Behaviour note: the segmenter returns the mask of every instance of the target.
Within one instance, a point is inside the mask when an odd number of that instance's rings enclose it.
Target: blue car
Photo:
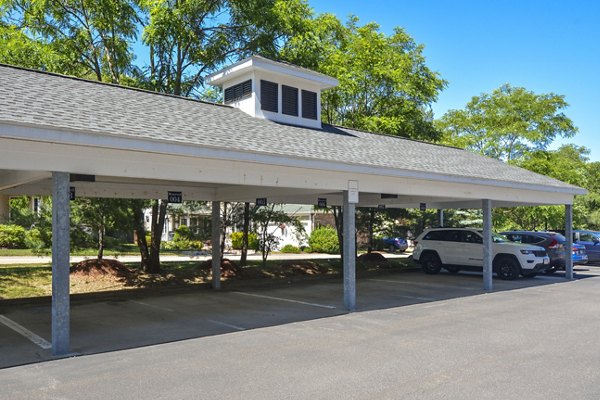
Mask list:
[[[573,230],[573,242],[584,246],[590,263],[600,263],[600,232],[596,231],[582,230]]]
[[[393,253],[398,250],[399,252],[403,252],[408,248],[408,244],[405,238],[396,237],[394,238],[383,238],[383,243],[385,247],[389,252]]]
[[[574,265],[579,264],[579,265],[583,264],[587,264],[589,260],[589,258],[587,254],[586,249],[584,245],[579,243],[573,243],[572,253],[572,257],[573,263]]]

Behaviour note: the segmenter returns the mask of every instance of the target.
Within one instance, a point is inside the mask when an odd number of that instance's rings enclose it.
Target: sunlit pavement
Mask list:
[[[144,399],[282,399],[401,399],[600,399],[600,267],[579,267],[574,281],[566,281],[561,275],[508,282],[494,279],[494,293],[483,293],[481,275],[469,274],[428,276],[418,272],[382,274],[357,281],[358,312],[347,314],[342,306],[342,282],[334,281],[260,289],[214,292],[209,290],[112,301],[74,303],[72,309],[72,351],[83,355],[72,358],[43,362],[0,370],[0,398],[14,399],[100,399],[113,398]],[[4,325],[0,325],[0,352],[5,367],[20,354],[23,363],[50,359],[49,351]],[[33,306],[2,310],[1,314],[44,339],[49,339],[49,308]]]

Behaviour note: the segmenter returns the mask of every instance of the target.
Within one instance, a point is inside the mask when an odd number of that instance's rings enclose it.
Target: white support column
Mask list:
[[[52,353],[57,356],[70,354],[70,286],[69,282],[70,262],[70,206],[69,173],[61,172],[53,172],[52,177],[53,181],[52,202],[52,320],[51,324],[52,346]]]
[[[350,202],[349,195],[349,191],[343,191],[343,198],[343,270],[344,292],[344,305],[348,311],[354,311],[356,307],[356,284],[355,261],[355,202]]]
[[[444,210],[442,209],[438,209],[438,216],[439,226],[440,228],[444,227]]]
[[[488,291],[492,291],[493,287],[492,280],[492,275],[493,271],[492,266],[492,214],[492,204],[491,200],[486,199],[482,200],[483,218],[483,276],[484,290]]]
[[[213,289],[221,289],[221,266],[220,262],[221,254],[221,218],[220,214],[221,204],[219,201],[212,201],[212,239],[211,237],[212,244],[212,285]]]
[[[571,281],[574,277],[573,268],[572,254],[573,242],[573,213],[571,204],[565,204],[565,235],[566,239],[565,248],[565,278]]]
[[[0,195],[0,224],[3,223],[7,223],[9,219],[10,205],[10,196],[6,195]]]

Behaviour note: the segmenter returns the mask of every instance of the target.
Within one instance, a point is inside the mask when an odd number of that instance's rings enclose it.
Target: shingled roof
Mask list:
[[[580,188],[464,150],[402,138],[325,125],[321,130],[284,125],[265,120],[253,118],[234,108],[190,99],[7,66],[0,64],[0,123],[29,126],[180,144],[310,160],[331,162],[356,166],[387,168],[410,173],[425,173],[450,177],[457,180],[486,180],[511,184],[543,186],[576,194],[585,192]]]

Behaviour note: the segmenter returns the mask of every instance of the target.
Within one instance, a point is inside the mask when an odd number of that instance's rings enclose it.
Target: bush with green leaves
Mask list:
[[[283,253],[290,253],[297,254],[301,252],[300,248],[291,244],[287,244],[281,248],[280,252]]]
[[[335,254],[339,254],[340,251],[336,229],[328,225],[314,229],[312,232],[309,239],[309,245],[312,252],[323,253]]]
[[[242,244],[243,232],[234,232],[231,234],[232,248],[236,250],[241,250]],[[248,233],[248,248],[252,250],[258,250],[258,239],[256,233]]]
[[[193,233],[187,225],[181,225],[175,230],[174,234],[173,239],[174,242],[185,241],[190,241],[195,240],[195,237]]]
[[[0,248],[19,249],[26,248],[26,232],[25,228],[17,225],[0,225]]]
[[[202,250],[203,244],[201,241],[180,239],[181,240],[175,241],[176,240],[165,242],[163,241],[161,244],[162,249],[167,250]]]

